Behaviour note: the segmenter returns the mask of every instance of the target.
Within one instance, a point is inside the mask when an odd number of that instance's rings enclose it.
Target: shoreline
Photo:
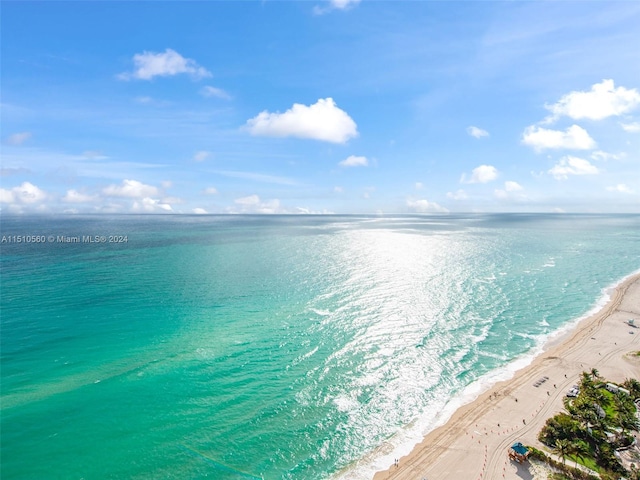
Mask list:
[[[618,383],[631,376],[640,377],[640,359],[626,358],[627,353],[640,350],[640,330],[625,325],[626,320],[633,318],[640,324],[640,272],[636,271],[603,291],[609,297],[604,304],[596,303],[596,307],[566,330],[551,334],[535,357],[525,366],[515,371],[509,379],[497,381],[470,402],[458,407],[449,418],[431,431],[406,455],[400,458],[398,464],[375,473],[373,480],[391,479],[447,479],[454,473],[456,478],[507,478],[520,479],[524,473],[527,464],[521,466],[509,462],[506,455],[507,449],[513,442],[518,441],[541,448],[536,436],[548,418],[562,410],[562,401],[567,390],[576,383],[581,372],[597,368],[603,377]],[[542,384],[534,385],[545,377],[549,377]]]

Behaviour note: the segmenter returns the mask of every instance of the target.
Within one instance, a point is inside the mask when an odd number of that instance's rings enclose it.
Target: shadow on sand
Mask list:
[[[529,462],[526,462],[522,464],[511,460],[511,467],[516,466],[516,475],[520,478],[526,480],[534,480],[534,476],[531,470],[531,466]]]

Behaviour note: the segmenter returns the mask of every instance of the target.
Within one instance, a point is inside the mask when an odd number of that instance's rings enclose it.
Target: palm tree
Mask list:
[[[570,448],[570,442],[565,439],[556,439],[555,445],[553,449],[553,452],[561,457],[564,465],[566,461],[566,456],[568,455]]]
[[[586,444],[581,440],[570,442],[567,454],[575,456],[575,466],[577,469],[578,459],[584,460],[585,456],[590,452]]]
[[[600,377],[598,370],[596,368],[592,368],[591,371],[591,377],[594,381]]]
[[[622,434],[625,435],[627,431],[633,430],[638,431],[640,424],[635,414],[636,413],[632,413],[619,411],[617,418],[618,424],[622,430]]]
[[[592,379],[590,374],[586,372],[583,372],[581,378],[580,382],[580,386],[581,394],[585,394],[589,395],[595,391],[595,385]]]
[[[624,383],[623,381],[623,386],[629,390],[630,390],[632,398],[635,398],[640,397],[640,381],[634,378],[629,378],[631,379],[626,379]]]

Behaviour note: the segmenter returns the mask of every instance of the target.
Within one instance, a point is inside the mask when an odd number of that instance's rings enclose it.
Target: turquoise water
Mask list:
[[[605,299],[605,289],[640,269],[640,216],[502,215],[444,216],[120,216],[110,217],[2,218],[2,236],[34,235],[73,236],[126,235],[127,243],[65,243],[56,240],[35,244],[4,242],[1,246],[1,478],[6,479],[62,478],[319,479],[340,476],[366,478],[398,452],[405,451],[469,393],[469,385],[484,386],[536,351],[547,336],[589,312]]]

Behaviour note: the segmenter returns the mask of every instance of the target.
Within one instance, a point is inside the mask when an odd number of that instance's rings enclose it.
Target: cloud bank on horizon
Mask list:
[[[0,188],[0,206],[2,213],[266,213],[421,213],[521,211],[556,212],[640,212],[640,53],[632,46],[640,44],[640,6],[630,2],[581,4],[579,14],[567,15],[570,5],[510,4],[486,2],[467,4],[333,0],[314,4],[291,2],[201,2],[158,9],[144,3],[119,5],[117,11],[106,4],[41,4],[41,9],[30,8],[29,2],[12,2],[3,6],[2,184]],[[96,16],[139,32],[125,39],[110,28],[87,21]],[[141,29],[134,19],[152,15],[153,21]]]

